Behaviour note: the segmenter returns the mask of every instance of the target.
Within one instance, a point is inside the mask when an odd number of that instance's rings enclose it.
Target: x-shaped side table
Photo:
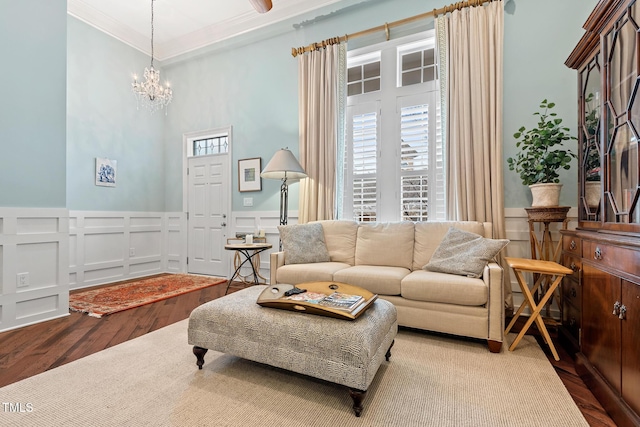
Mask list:
[[[525,299],[513,317],[505,331],[505,335],[509,332],[527,306],[531,308],[532,313],[519,333],[509,348],[509,351],[513,351],[531,325],[535,322],[545,341],[549,346],[553,355],[555,360],[559,362],[559,357],[540,314],[546,303],[551,297],[565,275],[574,273],[572,270],[557,263],[552,261],[506,257],[505,260],[514,272]],[[536,305],[533,295],[544,281],[548,281],[549,284],[544,295]],[[530,291],[524,276],[526,272],[537,274],[539,276]]]

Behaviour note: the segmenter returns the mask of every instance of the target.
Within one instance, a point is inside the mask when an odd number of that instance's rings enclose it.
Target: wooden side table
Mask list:
[[[260,278],[265,279],[264,277],[259,274],[259,254],[273,247],[268,243],[253,243],[249,244],[243,243],[238,243],[236,244],[225,244],[225,250],[231,250],[236,252],[234,261],[235,271],[228,281],[227,287],[225,294],[227,293],[231,284],[235,278],[240,277],[244,283],[248,283],[256,285],[260,284]],[[251,267],[252,271],[251,275],[243,276],[240,275],[240,271],[243,265],[248,262]],[[248,277],[254,277],[252,282],[247,281]],[[240,257],[244,258],[242,261]]]
[[[559,357],[550,337],[540,313],[542,309],[551,297],[565,275],[572,274],[572,270],[557,263],[552,261],[526,259],[520,258],[512,258],[506,257],[505,260],[513,270],[523,294],[525,295],[525,300],[520,306],[505,331],[505,337],[528,305],[532,312],[522,329],[509,348],[509,351],[513,351],[531,325],[535,322],[545,341],[550,348],[555,360],[559,362]],[[545,281],[550,284],[537,304],[533,296]],[[537,274],[537,278],[530,290],[524,277],[526,272]]]
[[[528,218],[531,249],[531,258],[534,259],[559,262],[560,251],[561,247],[561,238],[554,244],[550,229],[550,223],[562,223],[561,228],[566,230],[568,221],[567,215],[570,208],[569,206],[558,206],[556,207],[533,207],[525,208]],[[536,231],[535,223],[542,224],[541,230]]]
[[[566,230],[569,219],[567,217],[570,206],[556,206],[552,207],[533,207],[525,208],[528,217],[530,242],[531,248],[531,258],[537,260],[545,260],[560,263],[561,250],[562,246],[562,238],[554,243],[550,228],[550,223],[561,223],[561,229]],[[560,312],[560,318],[562,318],[562,305],[561,303],[560,288],[554,293]],[[552,323],[551,316],[551,299],[546,309],[545,315]],[[541,286],[541,292],[545,292],[549,285],[545,279]],[[538,275],[534,273],[534,281],[538,280]],[[540,296],[536,293],[536,299],[539,300]],[[536,231],[536,224],[540,225]]]

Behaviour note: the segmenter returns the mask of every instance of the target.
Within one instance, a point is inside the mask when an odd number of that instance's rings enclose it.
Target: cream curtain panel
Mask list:
[[[446,121],[447,171],[447,210],[450,220],[490,221],[493,225],[493,238],[505,238],[503,166],[503,89],[503,1],[495,1],[481,6],[464,8],[437,18],[436,22],[438,45],[441,58],[445,60],[440,78],[444,80],[444,117]],[[505,305],[509,308],[513,307],[508,266],[501,260],[505,273]]]
[[[312,221],[334,219],[336,208],[335,204],[336,194],[337,147],[343,127],[344,91],[346,68],[346,45],[342,43],[332,45],[300,55],[298,60],[299,94],[299,161],[309,177],[300,181],[299,206],[298,222],[302,224]]]

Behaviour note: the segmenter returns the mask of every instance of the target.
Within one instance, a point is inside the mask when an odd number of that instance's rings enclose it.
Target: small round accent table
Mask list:
[[[239,243],[237,244],[225,244],[225,250],[231,250],[236,252],[236,256],[243,258],[241,262],[237,263],[235,271],[228,281],[227,287],[225,294],[227,293],[231,284],[235,278],[239,277],[243,278],[242,282],[256,285],[261,284],[260,278],[264,279],[264,277],[259,274],[259,254],[273,247],[268,243],[254,243],[250,244],[244,243]],[[245,277],[253,276],[253,282],[247,282],[240,274],[241,267],[248,262],[252,270],[252,274]]]

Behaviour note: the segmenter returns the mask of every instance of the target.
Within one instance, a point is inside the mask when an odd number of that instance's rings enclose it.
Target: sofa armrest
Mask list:
[[[489,319],[488,328],[488,341],[503,342],[504,338],[505,321],[504,298],[503,276],[504,272],[501,266],[495,262],[490,262],[484,269],[482,278],[488,288],[488,307],[487,305]]]
[[[277,275],[276,273],[278,268],[284,266],[284,262],[285,260],[283,251],[281,252],[272,252],[270,255],[270,284],[273,285],[277,283],[276,279]]]

